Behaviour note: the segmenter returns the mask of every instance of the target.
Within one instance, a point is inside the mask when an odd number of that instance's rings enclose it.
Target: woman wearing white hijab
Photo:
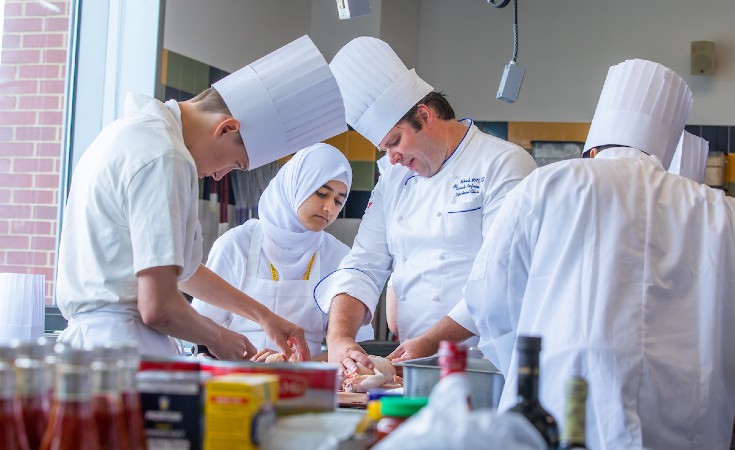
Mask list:
[[[348,247],[323,230],[335,220],[347,198],[352,179],[352,172],[348,161],[340,151],[328,144],[317,144],[297,152],[281,169],[262,194],[258,205],[259,219],[252,219],[222,235],[214,244],[208,258],[207,266],[231,284],[260,302],[282,317],[304,328],[311,355],[319,355],[326,332],[326,317],[313,300],[313,288],[322,278],[336,269],[343,258],[349,251]],[[264,355],[262,349],[277,348],[257,323],[194,298],[192,307],[215,322],[244,335],[261,351],[258,356]],[[368,325],[359,335],[372,339],[372,330]]]

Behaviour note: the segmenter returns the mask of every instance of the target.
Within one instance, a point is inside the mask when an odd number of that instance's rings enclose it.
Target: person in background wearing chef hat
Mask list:
[[[253,169],[346,130],[344,109],[338,87],[322,55],[306,35],[226,77],[189,101],[164,103],[132,92],[126,98],[124,117],[105,127],[81,158],[74,172],[62,229],[58,265],[57,296],[59,307],[70,323],[58,340],[78,347],[113,340],[136,340],[142,353],[154,355],[177,355],[178,349],[171,337],[204,344],[219,358],[235,360],[254,355],[257,349],[243,336],[216,324],[193,310],[179,290],[259,323],[269,338],[289,355],[294,341],[303,357],[310,357],[303,329],[285,320],[234,287],[202,265],[202,234],[197,212],[198,178],[209,176],[219,179],[233,169]]]
[[[388,155],[381,159],[381,176],[373,191],[351,251],[336,271],[317,286],[314,297],[324,312],[329,312],[327,341],[329,360],[349,372],[356,370],[356,361],[372,368],[367,355],[354,339],[359,327],[370,322],[385,282],[390,274],[397,299],[397,326],[401,344],[389,359],[429,356],[437,351],[440,340],[462,341],[474,336],[475,326],[461,297],[474,258],[505,195],[537,166],[527,151],[513,144],[483,133],[468,119],[457,121],[451,106],[445,97],[407,68],[387,43],[373,37],[358,37],[344,46],[330,64],[344,98],[348,124]]]
[[[680,139],[671,163],[668,170],[671,173],[677,174],[699,183],[704,183],[709,147],[707,141],[684,130]]]
[[[667,172],[692,104],[691,92],[682,79],[670,69],[651,61],[629,60],[609,68],[584,150],[591,159],[566,160],[540,168],[523,181],[507,196],[489,232],[496,238],[485,242],[477,257],[464,296],[480,333],[480,348],[506,376],[499,407],[502,412],[516,401],[517,379],[516,336],[533,335],[542,336],[540,400],[556,418],[564,417],[564,383],[574,375],[588,380],[586,431],[588,448],[728,449],[735,412],[735,283],[735,205],[723,192]]]
[[[312,356],[321,355],[321,344],[325,338],[327,318],[312,299],[314,285],[325,275],[336,269],[350,248],[323,230],[334,221],[347,200],[352,180],[352,170],[349,162],[339,150],[327,144],[317,144],[297,152],[281,169],[262,194],[259,203],[259,219],[253,219],[227,232],[215,241],[207,261],[207,267],[231,284],[252,297],[280,316],[304,328],[306,339]],[[244,335],[260,350],[255,360],[261,360],[276,352],[272,349],[275,344],[258,323],[195,298],[191,305],[201,314],[221,325]],[[373,329],[367,324],[359,333],[362,340],[373,339]]]

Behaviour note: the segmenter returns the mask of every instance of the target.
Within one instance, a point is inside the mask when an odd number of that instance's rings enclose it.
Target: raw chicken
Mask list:
[[[280,363],[289,362],[293,363],[296,362],[300,362],[299,356],[295,350],[287,361],[283,353],[272,353],[265,359],[265,363]]]
[[[369,358],[374,365],[374,369],[369,369],[360,363],[357,363],[358,370],[350,374],[343,380],[342,387],[345,392],[366,392],[371,389],[380,387],[388,383],[392,383],[395,381],[396,371],[394,367],[386,358],[370,355]]]

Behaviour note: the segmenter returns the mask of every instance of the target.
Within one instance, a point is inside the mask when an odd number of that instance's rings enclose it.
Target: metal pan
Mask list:
[[[492,363],[486,359],[468,358],[466,372],[470,388],[470,396],[473,409],[486,408],[497,408],[504,383],[504,377]],[[428,396],[433,388],[439,381],[440,372],[438,355],[399,362],[394,364],[403,367],[404,395],[409,396]]]

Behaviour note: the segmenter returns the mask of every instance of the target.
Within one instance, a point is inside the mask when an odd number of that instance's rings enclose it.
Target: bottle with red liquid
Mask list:
[[[440,342],[438,356],[439,354],[440,380],[444,379],[450,375],[456,374],[462,377],[462,382],[464,386],[466,393],[468,408],[472,410],[472,405],[469,387],[469,382],[466,377],[466,373],[468,350],[466,346],[462,344],[444,340]]]
[[[46,349],[35,343],[26,342],[22,343],[14,342],[17,352],[15,363],[18,377],[18,388],[24,423],[30,447],[35,450],[40,447],[49,420],[50,404],[48,395],[49,391],[45,360]]]
[[[91,348],[93,381],[94,391],[93,398],[94,412],[100,444],[102,450],[130,450],[131,448],[124,416],[123,403],[119,386],[123,365],[121,358],[121,349],[109,343]]]
[[[55,386],[55,365],[56,355],[54,350],[57,340],[44,337],[40,337],[36,340],[36,344],[44,349],[44,363],[46,378],[47,396],[49,405],[53,405],[53,394]]]
[[[137,388],[136,375],[139,369],[140,363],[140,357],[137,344],[136,342],[126,342],[120,344],[121,358],[123,362],[122,367],[120,384],[125,422],[132,450],[147,450],[147,445],[142,411],[140,400],[140,396]]]
[[[54,396],[49,422],[40,450],[100,450],[100,446],[92,403],[93,393],[92,375],[90,369],[92,358],[90,351],[76,349],[64,344],[56,344],[55,348],[56,362],[56,374]]]
[[[16,371],[15,367],[16,349],[9,346],[0,346],[0,447],[4,450],[30,450],[25,430],[22,414],[20,400],[17,393],[16,386]]]

